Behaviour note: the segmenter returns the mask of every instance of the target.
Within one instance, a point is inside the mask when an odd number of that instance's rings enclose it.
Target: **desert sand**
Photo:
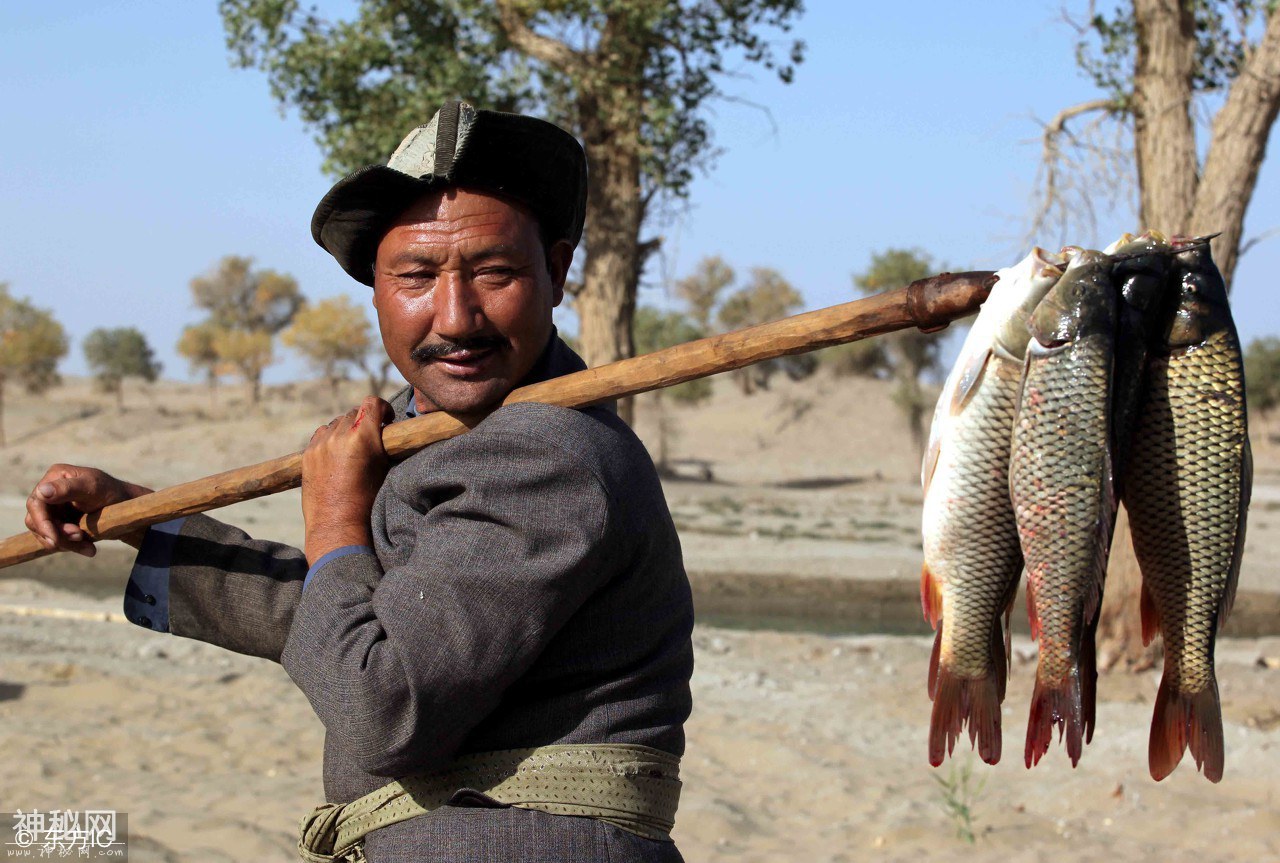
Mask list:
[[[1114,673],[1101,679],[1098,732],[1074,771],[1059,746],[1030,772],[1021,762],[1036,646],[1020,634],[1004,714],[1004,759],[992,769],[961,747],[948,765],[934,771],[924,758],[929,706],[924,687],[930,640],[914,600],[919,563],[917,455],[882,382],[819,377],[746,397],[722,380],[709,404],[669,412],[676,474],[665,483],[698,602],[694,695],[676,836],[688,861],[997,860],[1268,860],[1280,859],[1280,580],[1272,561],[1280,548],[1280,466],[1268,431],[1254,424],[1258,469],[1238,609],[1217,650],[1227,749],[1226,777],[1215,787],[1186,762],[1162,784],[1146,775],[1146,740],[1158,672]],[[320,799],[321,725],[280,666],[117,622],[131,553],[111,543],[92,562],[60,555],[0,575],[0,809],[113,808],[129,813],[133,860],[292,859],[297,819]],[[92,463],[144,484],[166,485],[297,449],[340,402],[314,384],[277,388],[268,406],[250,407],[237,387],[223,387],[214,403],[203,386],[169,383],[129,388],[123,414],[83,382],[72,382],[42,398],[10,397],[5,419],[11,445],[0,451],[0,534],[19,531],[23,498],[49,462]],[[259,536],[297,542],[302,534],[296,494],[285,494],[216,513]],[[637,430],[654,449],[658,426],[651,398],[642,405]],[[973,843],[957,835],[963,821],[943,807],[948,798],[970,807]]]

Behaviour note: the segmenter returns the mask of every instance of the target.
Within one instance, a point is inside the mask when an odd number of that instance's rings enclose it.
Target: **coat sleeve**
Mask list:
[[[301,592],[308,566],[303,551],[284,544],[252,539],[245,532],[205,515],[187,517],[166,548],[167,575],[168,629],[172,634],[205,641],[233,651],[279,661]]]
[[[351,553],[334,560],[315,573],[301,598],[282,658],[283,666],[310,701],[334,743],[371,775],[398,776],[433,767],[451,758],[469,731],[498,705],[505,689],[525,672],[562,625],[606,578],[608,511],[605,489],[595,471],[549,435],[476,430],[453,441],[428,461],[422,452],[393,476],[387,508],[388,539],[400,564],[383,569],[374,553]],[[426,464],[442,465],[427,476]]]

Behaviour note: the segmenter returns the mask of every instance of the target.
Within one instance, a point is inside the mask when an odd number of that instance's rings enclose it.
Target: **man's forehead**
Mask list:
[[[449,230],[456,225],[478,227],[487,225],[520,229],[536,223],[530,210],[521,203],[489,192],[459,187],[450,187],[430,192],[415,200],[394,219],[388,229],[419,227],[428,231]]]

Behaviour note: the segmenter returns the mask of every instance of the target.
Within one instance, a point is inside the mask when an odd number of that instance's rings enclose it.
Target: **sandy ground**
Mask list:
[[[1015,665],[1005,708],[1005,758],[992,769],[965,753],[937,772],[926,764],[928,638],[912,604],[919,563],[919,493],[909,440],[880,383],[818,379],[746,398],[722,381],[710,406],[672,412],[678,473],[666,486],[698,598],[697,671],[677,837],[688,860],[1095,860],[1107,854],[1131,861],[1280,860],[1280,616],[1257,612],[1251,638],[1224,638],[1218,651],[1227,746],[1226,778],[1215,787],[1186,764],[1160,785],[1146,774],[1144,752],[1157,676],[1115,674],[1100,682],[1099,733],[1074,772],[1058,747],[1032,772],[1021,766],[1021,747],[1036,651],[1024,637],[1015,640]],[[0,612],[0,808],[114,808],[129,812],[134,860],[291,859],[297,818],[319,800],[321,727],[279,666],[123,624]],[[0,452],[0,533],[20,530],[22,498],[50,461],[94,463],[140,482],[164,485],[297,449],[336,406],[320,388],[300,387],[267,408],[250,408],[229,388],[211,405],[204,387],[167,384],[130,390],[124,414],[79,382],[39,399],[11,399],[5,420],[11,445]],[[130,555],[105,545],[98,562],[58,558],[0,575],[0,606],[116,613]],[[1280,577],[1270,562],[1280,547],[1280,465],[1268,436],[1254,434],[1259,466],[1241,589],[1261,604],[1280,597]],[[296,495],[283,495],[226,509],[219,515],[265,537],[300,540]],[[947,797],[970,805],[974,843],[957,837],[960,820],[943,809]],[[651,402],[644,406],[637,428],[655,450],[657,423]],[[878,633],[861,635],[773,631],[770,626]],[[707,625],[732,618],[735,628]]]

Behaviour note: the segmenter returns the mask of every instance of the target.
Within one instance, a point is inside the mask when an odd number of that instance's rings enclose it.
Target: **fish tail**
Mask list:
[[[925,619],[936,629],[941,618],[943,605],[940,585],[929,569],[926,562],[922,567],[920,588],[922,608]]]
[[[1028,768],[1036,764],[1047,751],[1052,740],[1054,725],[1058,726],[1060,738],[1064,738],[1073,767],[1077,765],[1083,748],[1084,728],[1084,712],[1082,708],[1082,695],[1081,676],[1078,669],[1064,681],[1054,686],[1048,685],[1038,677],[1033,692],[1026,742],[1025,763]]]
[[[938,767],[947,755],[951,754],[963,727],[967,724],[971,743],[975,744],[982,760],[989,764],[998,763],[1001,753],[1001,717],[998,679],[995,674],[979,678],[966,678],[955,675],[945,664],[938,669],[929,738],[929,758],[931,766]]]
[[[1166,675],[1161,682],[1156,699],[1149,746],[1149,766],[1152,777],[1158,781],[1169,775],[1181,760],[1185,750],[1189,748],[1199,770],[1212,782],[1218,783],[1223,776],[1224,746],[1220,704],[1216,677],[1211,677],[1208,685],[1199,692],[1192,693],[1181,691]]]

